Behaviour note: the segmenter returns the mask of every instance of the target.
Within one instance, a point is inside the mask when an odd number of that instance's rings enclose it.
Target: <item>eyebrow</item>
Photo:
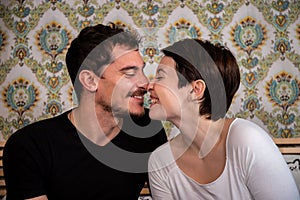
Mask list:
[[[132,70],[138,70],[139,67],[137,66],[129,66],[125,67],[119,70],[122,72],[126,71],[134,69]],[[142,71],[145,67],[145,63],[144,61],[142,68]]]
[[[166,74],[166,71],[164,69],[160,68],[159,68],[156,73],[158,73],[156,74],[162,73]]]

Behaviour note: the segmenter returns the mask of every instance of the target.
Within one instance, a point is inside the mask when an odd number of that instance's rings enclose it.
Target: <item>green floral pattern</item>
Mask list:
[[[65,54],[72,40],[82,28],[100,23],[106,24],[113,22],[129,30],[138,32],[142,37],[140,52],[147,64],[146,73],[150,79],[154,75],[156,67],[161,57],[160,49],[177,41],[184,38],[199,38],[223,44],[233,51],[239,63],[241,75],[241,86],[228,113],[229,117],[241,117],[254,121],[274,137],[288,138],[300,136],[299,102],[300,72],[300,1],[293,1],[275,0],[271,1],[255,0],[197,0],[141,0],[137,1],[129,0],[47,0],[43,1],[33,0],[0,1],[0,75],[1,93],[0,126],[0,139],[5,140],[18,129],[36,121],[57,115],[76,106],[76,100],[65,64]],[[162,122],[169,133],[173,126],[168,122]],[[145,100],[146,107],[149,102]]]

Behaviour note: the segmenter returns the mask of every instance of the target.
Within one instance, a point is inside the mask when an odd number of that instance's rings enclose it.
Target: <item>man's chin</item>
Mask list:
[[[140,104],[129,104],[129,115],[132,116],[137,117],[141,117],[145,115],[145,111],[144,104],[142,103],[138,103]]]
[[[141,108],[130,109],[126,111],[124,110],[114,110],[114,116],[118,117],[122,117],[120,118],[128,116],[133,117],[143,117],[145,114],[145,108],[143,107],[139,107]]]
[[[142,106],[142,108],[138,110],[130,110],[129,112],[130,116],[137,117],[141,117],[145,115],[145,110]]]

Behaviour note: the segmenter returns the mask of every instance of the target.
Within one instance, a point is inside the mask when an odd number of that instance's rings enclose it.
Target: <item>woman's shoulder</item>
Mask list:
[[[159,170],[165,168],[170,168],[175,162],[170,146],[169,142],[166,142],[160,146],[154,151],[151,153],[148,164],[149,170],[150,171],[154,171]]]
[[[167,159],[171,159],[169,158],[172,157],[172,153],[170,147],[169,142],[167,142],[161,145],[152,152],[149,159],[149,162],[163,162]]]
[[[227,139],[227,147],[250,148],[254,148],[256,149],[260,147],[264,147],[264,145],[274,145],[274,143],[271,137],[264,129],[254,122],[253,122],[249,120],[238,118],[236,118],[229,127]]]
[[[245,137],[249,139],[249,137],[253,138],[254,137],[270,137],[266,131],[256,123],[249,120],[240,118],[236,118],[231,124],[229,128],[229,134],[230,138],[234,138],[236,137],[240,138],[241,137]]]

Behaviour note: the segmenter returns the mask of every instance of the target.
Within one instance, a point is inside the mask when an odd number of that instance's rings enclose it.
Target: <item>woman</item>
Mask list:
[[[180,130],[180,134],[153,152],[149,161],[149,173],[150,185],[153,199],[192,199],[219,199],[224,200],[259,199],[263,200],[272,199],[299,199],[299,194],[293,177],[282,155],[268,134],[261,128],[252,122],[242,119],[228,119],[225,115],[239,86],[240,80],[239,68],[235,59],[230,51],[220,46],[194,39],[184,39],[163,50],[164,55],[157,70],[155,79],[150,83],[149,88],[151,98],[150,117],[159,120],[167,120],[171,122]]]

